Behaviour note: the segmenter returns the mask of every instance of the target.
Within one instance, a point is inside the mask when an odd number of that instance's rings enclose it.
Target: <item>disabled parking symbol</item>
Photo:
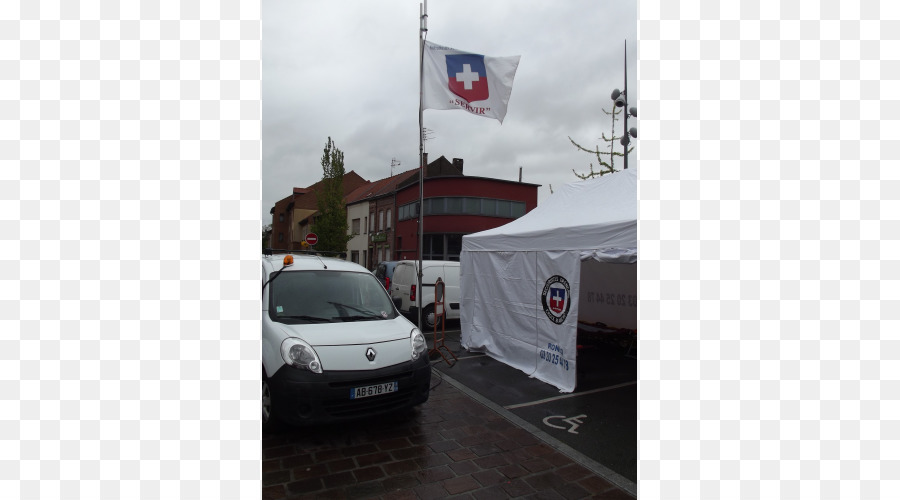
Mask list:
[[[583,414],[572,417],[568,417],[561,415],[548,416],[543,419],[543,423],[548,426],[559,429],[566,429],[566,426],[550,423],[551,420],[557,420],[569,424],[568,432],[574,434],[579,434],[576,430],[583,423],[581,419],[585,419],[587,416]]]

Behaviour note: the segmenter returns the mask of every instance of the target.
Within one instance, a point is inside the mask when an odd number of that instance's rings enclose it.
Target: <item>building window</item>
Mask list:
[[[471,215],[477,215],[481,213],[481,198],[465,197],[463,205],[463,213]]]
[[[463,202],[464,198],[453,197],[451,198],[446,198],[446,209],[447,213],[458,214],[464,213],[463,210]]]
[[[356,219],[352,219],[352,221],[351,234],[356,235],[360,234],[360,220],[361,219],[357,218]]]
[[[284,215],[285,214],[281,213],[279,215],[279,222],[284,222]]]
[[[386,229],[390,229],[391,227],[392,214],[392,210],[388,209],[386,212]]]
[[[445,256],[446,260],[455,261],[459,261],[462,247],[462,234],[447,234],[445,237],[446,246],[445,244],[446,251]]]
[[[379,219],[378,230],[380,231],[384,229],[384,227],[385,215],[383,209],[382,211],[379,211]]]
[[[282,232],[280,232],[278,237],[278,241],[281,242],[285,241],[284,240],[284,233]]]
[[[368,230],[368,222],[369,218],[367,217],[365,217],[364,220],[364,229]]]
[[[357,264],[360,264],[359,260],[360,254],[359,256],[359,251],[351,251],[351,261]]]
[[[402,206],[398,208],[398,221],[401,221],[411,219],[417,217],[418,213],[416,208],[418,204],[417,202],[413,202]]]
[[[510,217],[510,202],[506,200],[497,200],[497,217]]]
[[[430,260],[459,261],[460,257],[463,235],[459,234],[425,234],[423,241],[423,259]]]
[[[370,232],[374,232],[375,230],[374,226],[375,222],[375,216],[374,212],[370,212],[370,218],[369,222],[370,222],[369,226],[369,230]]]
[[[443,235],[439,234],[425,234],[423,240],[423,254],[422,258],[426,260],[443,260]]]
[[[525,215],[525,208],[526,208],[524,203],[515,202],[511,202],[511,218],[517,218],[521,217]]]
[[[496,216],[496,204],[497,200],[493,199],[482,199],[481,215],[488,216]]]
[[[524,215],[526,211],[526,206],[524,202],[518,201],[470,197],[436,197],[424,199],[424,215],[476,215],[492,217],[499,217],[515,219]],[[415,203],[409,203],[398,207],[398,220],[402,221],[416,217]]]

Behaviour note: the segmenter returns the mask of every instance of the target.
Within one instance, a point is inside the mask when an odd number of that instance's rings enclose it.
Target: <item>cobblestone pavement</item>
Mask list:
[[[279,433],[264,434],[262,442],[262,496],[263,500],[294,499],[354,499],[358,498],[409,499],[463,498],[478,499],[516,498],[565,499],[593,498],[610,499],[632,499],[631,495],[469,396],[434,373],[432,380],[433,389],[428,402],[408,413],[348,424],[286,429]]]

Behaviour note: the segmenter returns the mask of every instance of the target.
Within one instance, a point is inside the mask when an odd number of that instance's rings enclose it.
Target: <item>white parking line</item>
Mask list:
[[[636,483],[628,479],[562,442],[527,421],[508,411],[454,379],[446,373],[442,373],[443,379],[473,399],[494,411],[516,425],[526,430],[544,442],[611,483],[619,487],[633,498],[637,497]]]
[[[573,393],[535,401],[507,406],[502,407],[505,409],[513,409],[530,406],[541,404],[548,402],[596,393],[636,384],[636,381],[633,381],[624,383],[588,391],[577,393]]]

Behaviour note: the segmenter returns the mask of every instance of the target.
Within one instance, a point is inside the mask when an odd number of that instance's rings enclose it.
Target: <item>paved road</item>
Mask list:
[[[529,377],[523,372],[483,355],[463,351],[459,344],[460,331],[451,322],[445,336],[445,345],[460,359],[452,366],[438,358],[433,366],[443,374],[501,409],[528,423],[532,428],[569,447],[587,463],[593,462],[597,472],[633,490],[637,475],[637,361],[632,357],[625,356],[625,349],[620,345],[608,342],[584,341],[578,355],[578,382],[574,393],[562,394],[554,386]]]
[[[262,442],[262,498],[266,500],[331,498],[424,499],[461,498],[476,499],[519,498],[631,500],[635,495],[598,474],[589,467],[544,441],[531,432],[469,396],[448,380],[435,377],[434,388],[427,403],[404,415],[368,420],[356,425],[337,425],[290,429],[282,433],[264,434]]]

